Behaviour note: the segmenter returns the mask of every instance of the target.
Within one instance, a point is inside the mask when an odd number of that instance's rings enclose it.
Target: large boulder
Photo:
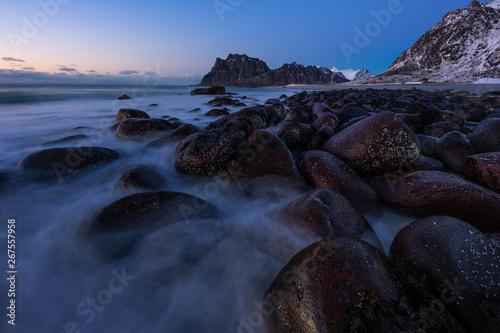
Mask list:
[[[404,175],[389,175],[372,179],[371,184],[381,199],[395,208],[420,217],[435,215],[445,215],[461,219],[484,231],[500,230],[500,195],[486,189],[478,185],[451,174],[439,171],[419,171]]]
[[[473,148],[466,135],[458,131],[452,131],[442,136],[436,143],[435,151],[432,156],[442,162],[450,171],[461,174],[465,173],[465,162],[468,156],[473,155]]]
[[[328,239],[313,244],[292,258],[277,276],[264,296],[264,304],[266,311],[265,321],[267,332],[271,333],[314,332],[390,332],[413,331],[407,321],[401,319],[408,311],[404,306],[403,296],[387,265],[386,257],[373,246],[362,241],[349,239]]]
[[[194,133],[198,132],[199,130],[197,127],[191,124],[184,124],[176,129],[162,136],[161,137],[150,142],[145,146],[145,149],[159,147],[163,147],[173,142],[179,141]]]
[[[150,116],[145,112],[140,110],[127,108],[124,108],[119,110],[116,116],[115,121],[116,122],[131,118],[150,119]]]
[[[477,229],[463,221],[447,216],[432,216],[415,221],[400,231],[395,238],[390,250],[390,255],[406,262],[413,266],[414,271],[423,276],[425,282],[440,301],[434,307],[434,315],[436,319],[446,308],[470,332],[497,332],[499,328],[500,312],[500,276],[499,272],[500,254],[500,243],[489,237]]]
[[[253,221],[246,230],[247,239],[257,248],[278,258],[288,260],[300,250],[316,241],[329,237],[350,237],[364,240],[380,248],[380,241],[366,220],[350,203],[345,197],[329,189],[315,189],[282,207],[271,211]]]
[[[149,167],[143,165],[139,165],[129,170],[119,179],[114,188],[115,191],[120,190],[133,190],[137,189],[148,190],[158,190],[165,185],[166,181],[162,174],[155,170]]]
[[[500,118],[489,118],[491,119],[486,119],[480,122],[476,128],[473,133],[467,135],[467,136],[473,147],[476,153],[484,153],[496,151],[500,151]]]
[[[314,133],[314,131],[311,126],[311,125],[299,122],[295,120],[285,120],[280,122],[276,128],[276,135],[292,150],[299,150],[307,148],[309,140]]]
[[[378,114],[371,116],[352,125],[332,137],[324,144],[322,149],[340,158],[352,167],[360,176],[365,177],[375,176],[392,171],[404,165],[412,163],[419,155],[420,151],[420,143],[417,137],[404,123],[401,119],[391,112],[383,112]]]
[[[150,136],[160,134],[167,131],[175,129],[176,127],[175,125],[166,120],[160,119],[139,119],[131,118],[123,121],[119,124],[116,130],[116,135],[119,139],[126,140],[142,140]]]
[[[108,257],[117,258],[128,254],[136,243],[149,234],[155,231],[180,222],[189,224],[204,220],[218,220],[227,225],[226,215],[215,206],[206,201],[188,194],[176,192],[146,192],[133,194],[120,199],[108,205],[95,214],[85,225],[85,232],[89,239],[94,242],[100,254]]]
[[[19,162],[18,167],[22,172],[39,180],[57,181],[62,181],[69,178],[82,175],[95,169],[120,157],[116,151],[110,149],[99,147],[70,147],[66,148],[55,148],[38,151],[31,154],[26,157]]]
[[[252,192],[258,191],[263,192],[289,191],[291,189],[306,190],[307,186],[296,167],[291,153],[285,144],[274,134],[266,130],[258,130],[252,134],[241,148],[238,155],[231,163],[227,171],[230,176],[244,188]],[[269,188],[275,188],[271,191]]]
[[[376,212],[379,210],[378,197],[374,190],[348,165],[340,159],[329,153],[321,151],[307,151],[299,157],[298,167],[306,179],[316,188],[329,188],[345,196],[356,208],[362,212]]]
[[[487,153],[470,156],[467,159],[465,165],[465,178],[500,194],[500,151],[495,153]]]
[[[210,176],[226,169],[233,158],[238,155],[238,151],[252,133],[267,126],[267,114],[264,109],[256,107],[254,108],[248,108],[224,117],[212,123],[200,131],[187,137],[179,143],[175,152],[175,167],[178,171],[186,173]]]

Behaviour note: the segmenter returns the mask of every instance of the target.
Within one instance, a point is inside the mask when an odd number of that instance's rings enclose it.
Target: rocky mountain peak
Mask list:
[[[482,4],[476,0],[474,0],[469,4],[468,8],[470,9],[475,8],[482,8],[483,6],[483,4]]]

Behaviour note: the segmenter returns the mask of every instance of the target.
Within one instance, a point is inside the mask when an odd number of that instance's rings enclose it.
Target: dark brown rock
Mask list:
[[[309,143],[308,147],[310,150],[314,150],[318,149],[329,139],[335,134],[334,130],[329,126],[322,126],[317,132],[313,134],[309,141]]]
[[[257,108],[247,108],[219,119],[200,131],[185,138],[178,146],[175,152],[175,167],[178,171],[186,173],[202,175],[213,175],[227,168],[230,162],[238,153],[238,151],[252,133],[267,126],[267,114],[264,109],[256,107]]]
[[[214,117],[224,116],[229,114],[229,109],[227,108],[223,108],[221,109],[215,109],[211,110],[205,114],[205,116],[209,116]]]
[[[218,97],[208,102],[208,105],[235,105],[236,103],[236,101],[230,98],[224,97]]]
[[[144,148],[147,149],[157,147],[162,147],[170,143],[181,140],[192,134],[193,134],[199,131],[197,127],[191,124],[185,124],[158,139],[152,141],[148,143]]]
[[[140,110],[127,108],[123,108],[125,109],[120,109],[117,114],[114,122],[118,122],[126,119],[133,118],[146,119],[150,119],[150,116],[145,112]]]
[[[126,119],[120,123],[116,130],[116,136],[123,140],[141,140],[145,139],[150,136],[160,134],[169,130],[172,130],[176,128],[173,124],[166,120],[160,119]]]
[[[280,122],[276,128],[276,135],[292,150],[298,149],[296,150],[305,149],[308,145],[309,141],[314,132],[311,126],[307,124],[292,120],[286,120],[281,122]]]
[[[191,95],[222,95],[226,93],[225,87],[223,86],[213,85],[209,88],[201,88],[191,91]]]
[[[272,125],[277,124],[284,120],[288,112],[285,106],[282,102],[278,102],[280,103],[273,103],[275,104],[265,106],[265,109],[268,114],[268,121],[269,125]]]
[[[441,312],[446,308],[470,332],[497,332],[500,316],[500,277],[498,273],[500,260],[500,245],[477,229],[463,221],[447,216],[432,216],[415,221],[398,233],[391,247],[390,255],[402,259],[413,265],[416,271],[425,277],[426,283],[434,293],[441,301],[437,303]]]
[[[466,161],[465,166],[465,178],[495,192],[500,194],[500,151],[495,153],[486,153],[477,155],[469,156]]]
[[[409,168],[412,172],[419,171],[430,170],[443,171],[447,171],[445,165],[439,161],[433,158],[421,155],[409,166]]]
[[[366,220],[350,203],[345,197],[329,189],[324,188],[310,191],[297,199],[282,207],[271,211],[252,222],[246,230],[247,239],[257,248],[278,258],[288,260],[300,250],[316,241],[329,237],[351,237],[357,239],[361,239],[381,248],[380,241],[371,227]]]
[[[69,142],[78,141],[88,142],[89,136],[79,134],[81,135],[75,135],[69,136],[59,139],[43,143],[41,146],[51,146],[61,144],[65,144]]]
[[[500,118],[491,118],[483,120],[479,123],[474,132],[467,136],[473,147],[476,153],[484,153],[496,151],[500,150]]]
[[[467,138],[466,135],[458,131],[452,131],[441,137],[436,143],[436,148],[434,154],[431,156],[442,162],[450,171],[461,174],[465,173],[465,162],[468,156],[474,154],[472,145]]]
[[[419,171],[405,175],[389,175],[372,179],[371,184],[381,199],[395,208],[420,217],[435,215],[445,215],[461,219],[484,231],[500,230],[500,195],[486,189],[478,185],[451,174],[439,171]]]
[[[31,177],[41,180],[54,181],[56,180],[60,181],[77,176],[80,176],[116,159],[120,157],[118,153],[110,149],[98,147],[69,147],[67,148],[56,148],[48,149],[32,153],[20,161],[18,167],[22,172]]]
[[[447,133],[453,131],[460,131],[460,127],[454,122],[449,121],[447,122],[440,122],[434,123],[425,127],[422,133],[425,135],[440,138]]]
[[[362,177],[378,175],[390,171],[392,171],[404,165],[412,163],[419,155],[420,151],[420,143],[417,137],[394,113],[388,112],[383,112],[367,118],[351,126],[335,135],[324,144],[322,149],[340,158],[348,164]]]
[[[385,256],[372,246],[364,242],[348,239],[328,239],[313,244],[299,253],[285,266],[265,293],[264,302],[267,307],[273,310],[265,319],[267,333],[316,332],[391,332],[412,331],[410,325],[404,323],[403,317],[406,311],[398,305],[404,302],[400,291],[388,268]]]
[[[266,130],[258,130],[251,135],[243,146],[240,148],[238,156],[232,162],[227,171],[231,178],[237,182],[245,189],[251,192],[259,191],[262,192],[269,192],[290,191],[290,189],[306,190],[307,186],[296,167],[292,156],[286,145],[274,134]],[[269,189],[274,187],[274,191]]]
[[[301,172],[308,181],[316,188],[329,188],[345,196],[356,208],[362,212],[377,212],[379,209],[378,197],[374,190],[350,167],[344,162],[335,156],[323,151],[309,151],[302,154],[299,158],[298,166]]]
[[[143,190],[159,190],[165,185],[166,181],[162,174],[153,169],[143,165],[140,165],[127,171],[118,181],[114,188],[115,191],[120,190],[132,190],[136,189]]]

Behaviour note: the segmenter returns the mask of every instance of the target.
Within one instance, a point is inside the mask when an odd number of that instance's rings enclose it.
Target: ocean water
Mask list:
[[[255,249],[244,237],[245,227],[255,218],[269,210],[295,198],[294,194],[272,201],[257,198],[249,200],[224,178],[216,182],[211,179],[178,174],[173,166],[176,142],[159,149],[143,150],[146,142],[121,141],[109,130],[119,109],[127,107],[145,110],[153,118],[174,117],[202,128],[215,119],[202,115],[212,108],[205,104],[214,96],[189,96],[193,87],[179,86],[20,86],[0,86],[0,175],[9,179],[0,186],[0,247],[1,251],[0,314],[0,332],[245,332],[262,332],[262,321],[267,312],[260,312],[263,294],[285,263]],[[157,285],[143,277],[165,268],[185,265],[183,254],[196,250],[196,244],[208,244],[211,236],[194,224],[157,232],[149,236],[144,245],[127,257],[111,262],[98,261],[89,250],[81,228],[95,213],[108,204],[132,192],[118,193],[112,190],[123,173],[138,164],[150,165],[164,175],[167,181],[166,189],[192,194],[209,201],[228,214],[233,228],[227,237],[212,246],[177,280],[167,285]],[[76,180],[59,184],[34,183],[19,176],[16,166],[22,158],[33,152],[52,147],[72,147],[76,146],[98,146],[114,149],[122,155],[120,159]],[[9,219],[16,220],[16,327],[7,324],[8,289],[7,274],[7,229]],[[386,209],[381,217],[368,218],[387,250],[394,235],[412,219]],[[236,98],[249,97],[243,101],[249,106],[262,104],[269,98],[277,98],[282,94],[293,95],[294,89],[246,88],[229,88]],[[56,145],[43,144],[73,135],[86,135],[84,139]],[[131,96],[131,100],[116,100],[122,93]],[[200,107],[199,112],[187,112]],[[230,107],[232,112],[241,109]]]

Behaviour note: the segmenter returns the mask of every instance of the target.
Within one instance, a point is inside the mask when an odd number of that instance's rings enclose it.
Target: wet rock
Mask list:
[[[404,165],[412,163],[419,155],[420,151],[420,143],[416,135],[394,114],[390,112],[383,112],[367,118],[355,124],[340,132],[328,140],[323,146],[322,150],[326,151],[340,158],[352,167],[360,176],[365,177],[373,176],[394,170]]]
[[[390,255],[404,260],[413,265],[415,270],[425,276],[425,280],[436,297],[442,301],[438,303],[441,312],[445,308],[470,332],[492,332],[498,330],[498,323],[500,311],[500,277],[499,273],[500,249],[499,244],[472,226],[461,220],[446,216],[432,216],[415,221],[398,233],[391,247]]]
[[[416,160],[412,162],[408,169],[412,170],[410,172],[429,170],[444,171],[448,171],[447,170],[444,164],[438,160],[437,160],[433,158],[421,155],[416,159]]]
[[[484,231],[500,230],[500,195],[490,191],[478,185],[454,175],[439,171],[417,171],[417,172],[405,175],[389,175],[372,179],[371,184],[381,199],[396,209],[421,217],[436,215],[445,215],[461,219]]]
[[[266,100],[265,104],[269,104],[267,105],[273,104],[280,103],[280,100],[278,99],[269,99],[267,100]]]
[[[465,178],[495,192],[500,194],[500,151],[495,153],[487,153],[470,156],[467,159],[465,165]]]
[[[287,110],[284,104],[280,102],[278,103],[273,103],[275,104],[265,106],[265,109],[268,114],[268,121],[269,125],[274,125],[279,123],[284,120],[287,114]]]
[[[201,88],[191,91],[191,95],[222,95],[226,93],[225,87],[221,86],[214,85],[209,88]]]
[[[66,148],[53,148],[35,152],[29,155],[20,161],[18,165],[20,171],[31,177],[41,180],[54,181],[60,181],[77,176],[80,176],[93,170],[120,157],[118,153],[110,149],[98,147],[70,147]]]
[[[293,120],[286,120],[281,122],[280,122],[276,128],[276,135],[292,150],[300,150],[306,148],[310,139],[314,132],[310,125]]]
[[[246,107],[248,106],[244,103],[240,102],[237,103],[233,106],[238,107]]]
[[[227,108],[223,108],[221,109],[215,109],[211,110],[205,114],[205,116],[209,116],[213,117],[224,116],[229,114],[229,109]]]
[[[150,119],[150,116],[145,112],[140,110],[127,108],[123,108],[125,109],[120,109],[117,114],[114,122],[118,122],[126,119],[133,118],[146,119]]]
[[[152,141],[147,144],[144,148],[146,149],[158,147],[162,147],[173,142],[179,141],[194,133],[198,132],[199,130],[197,127],[191,124],[185,124],[158,139]]]
[[[301,190],[307,189],[307,186],[296,167],[292,156],[286,145],[274,134],[266,130],[258,130],[251,135],[243,146],[240,148],[238,156],[232,161],[227,171],[231,178],[241,185],[241,187],[252,193],[256,191],[273,193],[283,191],[290,191],[290,189]]]
[[[440,122],[434,123],[425,127],[422,133],[425,135],[440,138],[447,133],[453,131],[460,131],[460,128],[456,123],[448,121],[449,122]]]
[[[118,97],[118,100],[127,100],[131,99],[130,96],[129,96],[125,94],[126,95],[120,95],[122,96]]]
[[[419,114],[420,121],[422,127],[428,126],[434,123],[441,122],[452,122],[457,124],[461,129],[466,121],[459,115],[455,113],[446,111],[442,111],[435,109],[427,109]]]
[[[402,295],[387,265],[386,257],[372,246],[364,242],[348,239],[329,239],[315,243],[302,251],[290,260],[278,275],[265,294],[263,302],[267,309],[271,309],[265,319],[267,332],[280,333],[305,332],[386,332],[415,331],[402,319],[406,314],[407,310],[397,305],[403,303]]]
[[[299,158],[298,166],[301,172],[308,181],[316,188],[329,188],[345,196],[356,208],[362,212],[377,212],[379,209],[378,197],[374,190],[350,167],[344,162],[338,158],[326,152],[320,151],[309,151],[302,154]]]
[[[232,105],[236,104],[236,101],[230,98],[224,97],[218,97],[208,102],[208,105],[213,105],[211,106],[218,105]]]
[[[73,135],[67,137],[51,141],[44,143],[40,146],[51,146],[61,144],[65,144],[69,142],[77,141],[81,141],[86,140],[83,142],[88,142],[89,136],[85,135]]]
[[[421,147],[421,153],[426,156],[430,156],[429,157],[433,155],[436,149],[436,146],[438,139],[434,137],[430,136],[420,135],[419,133],[418,137]]]
[[[315,150],[320,149],[321,146],[336,133],[334,131],[330,126],[323,126],[315,133],[314,133],[310,139],[308,147],[311,150]]]
[[[333,113],[325,112],[318,116],[317,118],[312,124],[313,129],[318,130],[324,126],[328,126],[332,128],[334,131],[339,128],[340,123],[339,119]]]
[[[145,190],[159,190],[165,185],[166,181],[162,174],[153,169],[143,165],[140,165],[129,170],[119,179],[114,188],[115,191],[124,190],[130,190],[134,189]]]
[[[126,119],[120,123],[116,130],[116,135],[119,139],[126,140],[142,140],[150,136],[159,134],[176,128],[177,127],[167,120],[159,119]]]
[[[450,171],[461,174],[465,173],[465,162],[468,156],[474,154],[472,145],[464,134],[458,131],[454,131],[448,133],[440,138],[437,142],[435,151],[432,157],[433,157],[441,161]]]
[[[360,117],[365,117],[369,116],[369,112],[366,110],[362,108],[356,107],[346,107],[348,108],[343,108],[337,115],[341,123],[344,123],[349,121],[352,119]]]
[[[193,109],[187,112],[190,113],[195,113],[201,111],[201,109],[200,108],[197,108]]]
[[[175,167],[178,171],[191,174],[206,175],[213,175],[227,168],[230,162],[238,153],[238,151],[252,133],[267,126],[267,112],[262,108],[257,107],[253,108],[247,108],[219,119],[198,132],[185,138],[178,146],[175,152]]]
[[[246,230],[247,239],[258,249],[281,259],[288,260],[302,249],[316,241],[329,237],[351,237],[357,239],[361,239],[381,248],[380,241],[366,220],[350,203],[345,197],[329,189],[324,188],[310,191],[297,199],[282,207],[271,211],[252,222]]]
[[[106,257],[117,258],[129,254],[135,244],[148,234],[160,229],[179,223],[203,223],[203,220],[220,220],[227,226],[226,216],[216,207],[210,203],[201,199],[187,194],[175,192],[145,192],[124,197],[108,205],[95,214],[85,225],[85,232],[90,241],[95,244],[97,250]]]
[[[484,120],[480,122],[472,134],[470,134],[467,136],[473,147],[476,153],[484,153],[496,151],[500,150],[500,118],[490,118]]]

